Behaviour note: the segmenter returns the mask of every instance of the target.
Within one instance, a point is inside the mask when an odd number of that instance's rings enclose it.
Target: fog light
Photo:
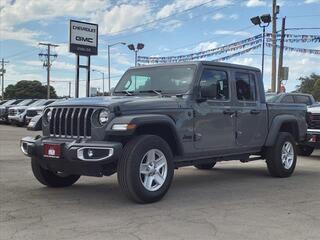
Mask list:
[[[88,149],[87,153],[88,157],[93,157],[94,155],[94,153],[92,149]]]
[[[84,161],[98,161],[106,159],[112,156],[114,151],[113,148],[95,147],[82,147],[77,150],[77,158]]]

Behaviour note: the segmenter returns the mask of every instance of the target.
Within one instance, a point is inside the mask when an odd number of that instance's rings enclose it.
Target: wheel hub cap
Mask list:
[[[282,148],[282,153],[281,157],[282,163],[285,169],[289,170],[292,166],[294,161],[294,150],[293,146],[291,142],[285,142]]]
[[[144,155],[141,161],[140,166],[140,179],[143,186],[149,191],[156,191],[161,188],[165,181],[167,176],[167,171],[168,167],[166,158],[162,151],[158,149],[151,149]]]

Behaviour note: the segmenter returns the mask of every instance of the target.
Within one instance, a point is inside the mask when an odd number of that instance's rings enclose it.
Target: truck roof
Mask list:
[[[248,70],[261,72],[260,71],[260,69],[258,68],[253,67],[244,65],[227,63],[222,62],[210,61],[188,61],[186,62],[168,63],[156,64],[146,65],[142,65],[135,67],[130,68],[130,69],[139,68],[149,68],[161,66],[172,66],[191,65],[189,64],[198,65],[202,65],[215,66],[233,68]]]

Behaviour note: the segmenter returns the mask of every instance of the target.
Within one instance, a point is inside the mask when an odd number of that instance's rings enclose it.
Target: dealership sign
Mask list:
[[[98,25],[96,24],[71,20],[70,21],[70,31],[69,36],[70,34],[69,43],[69,51],[76,54],[81,55],[89,56],[92,55],[97,55],[98,43]]]

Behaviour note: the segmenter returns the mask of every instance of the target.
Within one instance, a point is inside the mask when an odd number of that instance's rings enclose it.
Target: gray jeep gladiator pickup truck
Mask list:
[[[217,161],[236,160],[246,162],[265,158],[270,174],[275,177],[289,177],[294,171],[297,157],[296,144],[305,140],[307,127],[306,120],[306,107],[301,105],[266,103],[264,89],[259,69],[245,66],[205,61],[135,67],[126,71],[118,83],[110,97],[72,99],[53,104],[44,109],[42,124],[43,136],[22,138],[21,143],[21,151],[31,158],[31,165],[35,178],[41,183],[50,187],[65,187],[74,184],[81,175],[102,177],[117,173],[119,185],[125,194],[134,201],[142,203],[159,201],[167,192],[173,179],[174,169],[185,166],[194,166],[199,169],[212,169]]]

